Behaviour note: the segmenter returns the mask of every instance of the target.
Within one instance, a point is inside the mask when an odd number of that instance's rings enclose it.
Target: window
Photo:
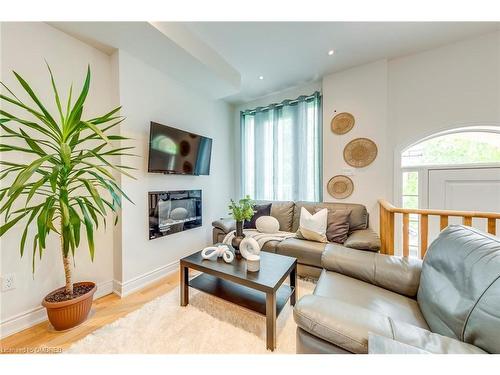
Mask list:
[[[241,133],[242,189],[243,195],[250,195],[253,199],[272,200],[298,200],[317,201],[321,200],[321,98],[319,92],[309,96],[302,96],[294,100],[289,100],[263,108],[245,111],[241,113]]]
[[[402,153],[402,167],[421,165],[463,164],[486,163],[496,162],[500,161],[500,133],[489,132],[485,131],[467,131],[442,135],[423,141],[411,147]]]
[[[456,129],[434,135],[415,144],[401,153],[401,204],[403,208],[428,208],[428,174],[430,170],[444,168],[458,168],[475,166],[500,163],[500,132],[498,127],[469,127]],[[419,234],[420,230],[419,215],[410,214],[409,228],[410,232],[409,240],[410,250],[410,256],[418,256],[419,250]]]

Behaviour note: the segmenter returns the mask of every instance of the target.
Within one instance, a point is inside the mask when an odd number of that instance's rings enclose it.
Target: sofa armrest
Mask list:
[[[414,350],[435,354],[486,354],[488,353],[478,347],[450,337],[441,335],[416,326],[389,318],[392,334],[383,339],[378,337],[378,333],[369,335],[369,352],[375,351],[379,353],[392,354],[405,354],[410,347]],[[392,340],[392,343],[386,340]],[[372,340],[374,341],[372,346]]]
[[[376,252],[380,251],[381,245],[380,239],[376,232],[369,228],[365,229],[357,230],[351,233],[348,237],[344,244],[346,247],[355,249],[372,251]]]
[[[212,226],[221,230],[226,234],[236,229],[236,223],[234,219],[230,218],[221,218],[221,219],[213,221]]]
[[[415,297],[418,290],[422,265],[422,260],[415,258],[391,256],[365,251],[358,250],[332,244],[327,244],[323,253],[321,261],[323,268],[355,278],[410,297]]]

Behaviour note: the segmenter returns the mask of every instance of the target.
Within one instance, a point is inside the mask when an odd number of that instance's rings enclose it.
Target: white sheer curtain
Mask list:
[[[321,143],[321,97],[319,91],[309,96],[302,96],[294,100],[287,100],[279,104],[273,104],[264,108],[260,107],[252,110],[241,112],[241,131],[242,189],[243,195],[250,195],[253,199],[272,200],[296,200],[321,201]]]

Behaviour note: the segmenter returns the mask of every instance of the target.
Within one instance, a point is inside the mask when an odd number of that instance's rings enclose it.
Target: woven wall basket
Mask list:
[[[359,168],[367,166],[371,164],[375,159],[377,155],[378,150],[376,144],[372,140],[365,138],[357,138],[348,143],[345,147],[343,153],[345,162],[351,166]]]
[[[355,119],[353,115],[347,112],[342,112],[333,117],[331,121],[331,129],[333,133],[340,135],[345,134],[350,131],[353,127],[355,123]]]
[[[342,175],[336,175],[330,179],[327,185],[327,190],[329,194],[333,197],[337,199],[344,199],[350,196],[354,189],[353,181],[349,177]]]

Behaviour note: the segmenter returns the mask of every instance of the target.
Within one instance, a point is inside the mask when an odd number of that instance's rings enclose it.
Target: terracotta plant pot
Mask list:
[[[48,318],[55,330],[59,331],[72,328],[84,322],[87,318],[91,308],[93,300],[93,296],[97,288],[94,282],[81,282],[73,284],[76,286],[81,285],[89,285],[93,288],[85,294],[70,300],[58,302],[49,302],[45,299],[52,294],[59,291],[64,290],[64,287],[58,289],[50,293],[43,299],[42,304],[46,309],[47,311]]]

